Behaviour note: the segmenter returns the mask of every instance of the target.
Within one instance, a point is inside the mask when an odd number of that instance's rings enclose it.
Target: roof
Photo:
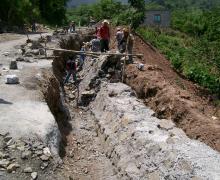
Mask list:
[[[146,12],[152,12],[156,11],[163,12],[170,12],[170,10],[166,9],[165,10],[157,9],[152,9],[150,10],[146,10]]]

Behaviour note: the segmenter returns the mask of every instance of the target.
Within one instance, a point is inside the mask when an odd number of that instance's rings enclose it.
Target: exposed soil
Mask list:
[[[174,121],[178,127],[182,128],[190,138],[197,139],[205,143],[220,152],[220,108],[214,105],[214,97],[210,95],[207,91],[189,81],[174,71],[169,61],[154,48],[150,44],[146,43],[140,38],[137,35],[133,52],[144,53],[144,57],[143,61],[137,60],[145,65],[143,72],[137,69],[136,65],[128,65],[126,69],[126,83],[132,87],[137,93],[140,98],[145,99],[145,103],[155,111],[155,116],[162,119],[170,119]]]
[[[115,180],[113,179],[118,179],[113,166],[110,161],[106,156],[104,152],[101,138],[97,130],[98,128],[95,119],[91,113],[89,109],[85,108],[82,109],[76,108],[75,103],[76,105],[72,92],[76,90],[74,88],[71,84],[65,87],[66,96],[65,101],[68,105],[70,112],[71,117],[69,123],[72,130],[66,137],[64,151],[63,164],[63,168],[57,172],[57,177],[60,177],[62,179],[87,180],[110,179]]]

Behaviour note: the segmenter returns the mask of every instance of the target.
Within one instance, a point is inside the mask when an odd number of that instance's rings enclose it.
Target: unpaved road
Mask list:
[[[31,171],[38,173],[39,179],[45,179],[48,175],[48,173],[53,165],[51,165],[52,159],[51,157],[46,157],[46,166],[47,170],[43,171],[41,168],[45,160],[40,158],[43,154],[43,148],[49,148],[50,153],[53,153],[54,157],[58,157],[58,148],[60,140],[60,135],[56,121],[43,97],[41,90],[38,85],[38,82],[41,78],[42,69],[50,69],[52,61],[49,61],[45,59],[37,60],[32,57],[26,57],[27,61],[18,62],[18,70],[10,70],[9,67],[10,62],[18,57],[22,57],[19,51],[20,45],[25,44],[26,40],[26,36],[17,36],[15,41],[13,37],[12,38],[7,33],[5,39],[10,40],[0,43],[0,91],[0,150],[0,179],[5,180],[30,179],[32,172],[24,173],[24,169],[28,167],[32,169]],[[5,84],[5,76],[11,74],[16,74],[19,78],[20,83],[11,85]],[[32,40],[39,38],[39,35],[29,35]]]
[[[8,132],[15,138],[26,137],[30,138],[35,136],[43,140],[43,141],[47,141],[47,137],[50,131],[56,131],[57,127],[55,120],[43,98],[39,88],[38,89],[37,82],[41,75],[41,68],[51,68],[51,61],[45,60],[35,61],[31,57],[27,58],[34,61],[33,62],[29,63],[23,62],[18,62],[18,70],[10,70],[9,67],[10,62],[20,56],[19,47],[20,45],[25,43],[26,38],[21,36],[21,38],[19,39],[0,43],[0,55],[1,71],[2,75],[0,78],[0,96],[1,100],[0,107],[1,105],[0,112],[3,116],[0,117],[0,124],[1,122],[0,132],[3,134]],[[20,84],[13,85],[9,85],[5,84],[5,76],[10,74],[16,74],[19,78]],[[39,35],[30,35],[30,38],[33,39],[39,38]]]

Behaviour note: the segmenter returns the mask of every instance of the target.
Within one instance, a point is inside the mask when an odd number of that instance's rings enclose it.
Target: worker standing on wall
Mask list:
[[[132,54],[133,49],[134,37],[129,31],[127,28],[124,28],[123,31],[123,35],[122,39],[120,43],[120,51],[121,53],[125,53],[127,51],[128,54]],[[132,55],[127,56],[129,57],[128,59],[129,63],[133,63],[133,60]]]
[[[100,41],[101,47],[101,52],[104,52],[109,51],[109,45],[110,37],[110,33],[109,22],[106,20],[104,20],[100,29],[99,30]]]
[[[115,37],[117,44],[118,51],[120,51],[120,42],[121,42],[123,37],[123,33],[120,27],[119,28],[118,26],[117,31],[115,35]]]

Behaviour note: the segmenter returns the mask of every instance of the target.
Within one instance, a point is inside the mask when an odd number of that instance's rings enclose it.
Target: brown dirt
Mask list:
[[[149,44],[143,41],[140,37],[136,36],[135,39],[134,52],[140,53],[144,53],[144,60],[136,60],[144,64],[145,64],[144,71],[139,71],[135,64],[129,65],[126,68],[126,83],[132,87],[137,93],[140,98],[144,99],[146,105],[153,109],[155,112],[155,116],[161,118],[172,119],[178,127],[182,128],[190,138],[197,139],[205,143],[220,152],[220,108],[214,105],[214,98],[208,92],[197,85],[189,81],[174,71],[169,61],[154,48]]]

